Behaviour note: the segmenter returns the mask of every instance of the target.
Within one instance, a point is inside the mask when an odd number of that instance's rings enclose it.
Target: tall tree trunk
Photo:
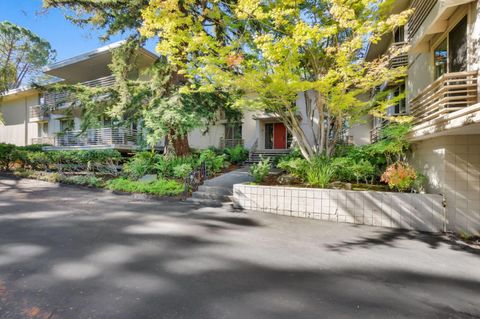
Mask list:
[[[187,156],[191,154],[190,148],[189,146],[188,135],[181,136],[177,136],[172,130],[168,137],[166,138],[165,145],[164,154],[167,156],[181,156],[179,157]]]

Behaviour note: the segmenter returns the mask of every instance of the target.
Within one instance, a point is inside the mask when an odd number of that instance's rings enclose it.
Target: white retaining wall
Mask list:
[[[348,223],[434,232],[442,232],[444,225],[444,210],[442,202],[442,196],[433,194],[417,194],[386,192],[337,190],[262,186],[242,184],[236,184],[233,189],[235,205],[247,210],[254,210],[295,217],[308,218]]]

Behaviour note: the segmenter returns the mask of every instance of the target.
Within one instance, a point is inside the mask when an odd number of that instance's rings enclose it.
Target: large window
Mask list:
[[[434,61],[435,79],[448,72],[459,72],[466,71],[467,67],[467,17],[465,16],[448,34],[446,38],[434,49]]]
[[[242,125],[239,123],[230,123],[225,125],[225,139],[228,140],[238,140],[242,139]]]

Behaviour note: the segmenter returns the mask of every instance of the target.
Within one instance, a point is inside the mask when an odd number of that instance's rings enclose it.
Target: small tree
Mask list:
[[[245,93],[236,105],[253,107],[273,113],[280,117],[295,139],[303,155],[309,160],[317,154],[332,154],[346,122],[353,123],[369,112],[381,113],[392,103],[376,100],[374,104],[366,102],[360,97],[383,83],[396,81],[405,75],[405,68],[390,69],[388,65],[391,58],[401,53],[401,49],[394,49],[379,58],[369,62],[362,60],[367,42],[376,42],[385,34],[406,23],[410,11],[389,15],[393,1],[367,0],[363,1],[341,0],[262,1],[258,0],[217,1],[189,0],[179,2],[174,0],[151,1],[143,11],[142,34],[147,37],[159,36],[157,51],[168,57],[170,62],[179,67],[181,71],[200,82],[202,91],[217,88],[240,90]],[[298,93],[307,91],[307,118],[302,119],[311,124],[307,131],[302,123],[295,103]],[[307,135],[313,135],[313,141],[308,140]]]

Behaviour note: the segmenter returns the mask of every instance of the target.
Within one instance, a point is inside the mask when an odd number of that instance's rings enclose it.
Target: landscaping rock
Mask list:
[[[146,174],[148,175],[144,175],[139,181],[141,182],[148,183],[153,182],[157,180],[157,176],[154,174]]]
[[[278,183],[282,185],[289,185],[296,184],[299,182],[298,178],[292,175],[281,175],[277,180]]]

